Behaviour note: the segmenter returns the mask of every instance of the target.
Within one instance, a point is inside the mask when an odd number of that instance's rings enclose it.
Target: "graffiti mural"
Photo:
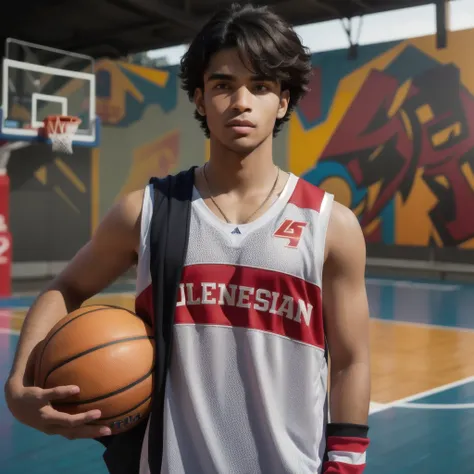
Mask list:
[[[474,250],[474,149],[474,65],[469,47],[474,41],[474,29],[449,33],[448,48],[438,50],[433,36],[397,42],[360,46],[357,59],[348,59],[347,49],[314,54],[312,58],[314,72],[308,94],[276,139],[273,158],[279,165],[330,192],[358,216],[367,241],[373,248],[403,251],[409,247],[430,247]],[[41,158],[38,146],[16,151],[9,172],[14,188],[12,198],[24,212],[35,202],[34,218],[50,219],[45,203],[57,202],[59,219],[45,228],[42,244],[30,243],[30,229],[13,225],[14,239],[18,244],[15,258],[43,260],[52,258],[50,248],[59,226],[74,233],[61,255],[54,255],[54,259],[69,259],[85,242],[112,205],[125,194],[145,186],[151,176],[163,176],[204,162],[209,156],[209,145],[193,115],[194,108],[180,87],[178,66],[154,69],[119,61],[99,60],[95,66],[97,81],[96,110],[102,120],[101,143],[96,150],[80,149],[64,164],[49,152]],[[78,181],[63,176],[72,176],[71,169],[85,186],[77,186]]]
[[[192,108],[186,96],[179,88],[178,69],[174,67],[155,69],[118,61],[103,60],[96,63],[97,91],[97,113],[102,119],[102,141],[99,152],[100,156],[100,208],[99,213],[102,217],[114,202],[128,192],[144,187],[152,176],[164,176],[203,159],[205,151],[205,139],[192,115]]]
[[[85,244],[97,227],[98,223],[117,200],[125,194],[144,187],[152,176],[164,176],[187,164],[183,155],[197,154],[196,160],[202,160],[205,152],[205,140],[197,124],[193,127],[192,110],[186,96],[180,92],[178,76],[173,68],[158,70],[127,63],[102,60],[96,63],[96,110],[101,119],[101,144],[95,149],[75,146],[74,155],[55,154],[48,146],[38,145],[14,151],[8,169],[11,185],[11,229],[15,243],[14,250],[14,262],[53,261],[66,261],[71,259],[81,246]],[[60,93],[77,101],[87,116],[90,104],[79,97],[77,83],[71,80]],[[189,117],[186,136],[193,142],[183,143],[181,132],[185,116]],[[31,225],[37,224],[38,231],[35,239],[31,241]],[[29,210],[32,214],[25,221],[24,216]]]
[[[406,42],[362,47],[357,61],[344,60],[346,65],[337,67],[337,56],[341,52],[334,52],[314,58],[316,80],[311,93],[301,106],[290,127],[290,150],[295,148],[294,141],[309,135],[304,141],[314,143],[315,155],[302,154],[290,162],[308,180],[335,194],[336,199],[351,208],[358,216],[368,242],[418,246],[435,245],[441,247],[456,246],[474,248],[474,145],[474,114],[473,71],[468,59],[458,52],[451,54],[449,49],[436,51],[434,38],[421,38]],[[473,31],[452,33],[459,41],[451,41],[451,49],[472,37]],[[327,59],[333,53],[333,65]],[[306,169],[304,161],[311,163]]]
[[[125,127],[141,119],[145,109],[151,105],[158,104],[166,113],[176,107],[178,81],[176,75],[166,70],[153,69],[129,63],[117,61],[103,60],[97,63],[95,70],[97,81],[96,95],[97,113],[101,118],[104,125],[109,125]]]

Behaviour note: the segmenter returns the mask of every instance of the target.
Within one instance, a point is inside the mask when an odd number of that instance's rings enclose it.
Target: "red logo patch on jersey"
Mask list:
[[[275,232],[273,235],[274,237],[286,239],[288,240],[286,247],[291,248],[297,248],[302,235],[304,229],[307,225],[307,222],[295,221],[288,219],[286,219]]]

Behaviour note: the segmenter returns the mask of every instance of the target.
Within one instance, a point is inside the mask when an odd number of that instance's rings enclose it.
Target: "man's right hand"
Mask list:
[[[11,371],[5,390],[7,404],[14,417],[22,423],[48,434],[58,434],[70,439],[83,438],[98,438],[111,433],[109,428],[89,424],[100,418],[101,413],[95,410],[75,415],[66,414],[54,409],[52,404],[73,394],[77,387],[60,387],[44,390],[34,385],[34,363],[36,356],[32,353],[58,321],[72,311],[80,307],[85,301],[98,294],[137,262],[137,250],[140,245],[140,234],[141,210],[144,193],[143,189],[128,194],[116,203],[99,225],[90,241],[80,249],[66,267],[35,300],[24,320]]]
[[[100,410],[95,410],[73,415],[55,410],[50,404],[56,400],[60,400],[72,395],[79,393],[79,386],[62,386],[49,389],[42,389],[38,387],[28,387],[9,381],[6,387],[6,401],[11,412],[18,421],[49,435],[60,435],[70,440],[84,438],[96,438],[111,435],[111,429],[101,425],[90,425],[89,423],[101,418]]]

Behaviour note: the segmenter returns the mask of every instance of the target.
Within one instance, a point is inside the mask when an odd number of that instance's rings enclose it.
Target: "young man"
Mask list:
[[[246,7],[234,6],[217,14],[196,37],[182,61],[182,86],[196,106],[196,116],[210,140],[210,161],[196,170],[188,249],[176,307],[172,360],[167,380],[164,410],[162,473],[360,473],[364,470],[370,385],[368,325],[368,308],[364,281],[365,243],[358,221],[352,212],[333,201],[332,196],[276,167],[272,159],[273,139],[305,92],[311,72],[310,57],[291,28],[267,8]],[[153,311],[150,303],[149,236],[153,196],[149,188],[129,194],[108,213],[92,239],[36,301],[26,317],[6,393],[9,408],[18,420],[48,434],[59,434],[71,439],[107,436],[109,428],[87,424],[101,416],[97,411],[72,416],[52,410],[49,401],[72,394],[78,387],[59,387],[45,391],[32,385],[26,362],[34,347],[58,320],[107,286],[132,265],[137,264],[137,313],[153,322]],[[147,431],[141,453],[140,473],[149,473]],[[328,401],[328,374],[327,351],[331,357],[330,397]]]

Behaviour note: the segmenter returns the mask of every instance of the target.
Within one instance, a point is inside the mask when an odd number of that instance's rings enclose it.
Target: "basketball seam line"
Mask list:
[[[41,355],[39,359],[39,366],[38,373],[40,373],[41,366],[42,362],[42,358],[47,346],[55,335],[66,326],[68,325],[80,317],[89,314],[93,312],[100,311],[106,309],[119,309],[124,310],[129,313],[135,316],[139,319],[146,323],[137,315],[131,311],[125,308],[119,306],[109,305],[86,305],[77,309],[95,308],[88,311],[86,311],[76,316],[64,324],[55,331],[45,342],[43,346],[41,351]],[[46,382],[46,378],[41,386],[42,388]]]
[[[47,339],[42,347],[41,354],[39,358],[39,362],[38,375],[41,371],[42,359],[47,346],[54,336],[62,329],[78,318],[96,311],[102,310],[103,308],[99,308],[95,307],[97,308],[80,314],[76,316],[61,326]],[[46,380],[46,378],[41,385],[40,383],[40,387],[44,387]]]
[[[48,378],[54,371],[75,360],[86,355],[101,349],[117,344],[124,342],[128,342],[147,339],[150,340],[154,340],[153,336],[135,336],[133,337],[125,338],[112,341],[98,345],[77,354],[63,361],[51,369],[50,370],[45,377],[44,381],[43,386],[45,386]]]
[[[102,395],[102,396],[91,399],[77,401],[65,402],[54,402],[55,406],[80,405],[96,402],[116,395],[124,392],[137,385],[145,380],[153,374],[154,368],[153,366],[152,369],[143,376],[138,379],[132,383],[126,386],[109,393]]]
[[[111,416],[105,418],[101,418],[96,421],[95,424],[99,422],[112,420],[112,419],[123,416],[137,409],[149,400],[153,396],[149,395],[143,400],[135,406],[129,409],[124,412]]]

